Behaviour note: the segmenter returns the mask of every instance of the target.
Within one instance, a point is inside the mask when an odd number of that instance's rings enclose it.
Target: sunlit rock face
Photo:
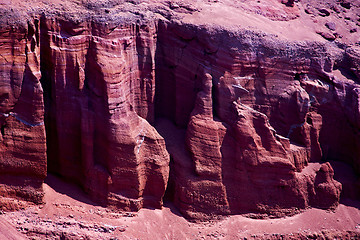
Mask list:
[[[26,26],[13,27],[9,26],[1,26],[0,35],[0,42],[1,46],[0,53],[0,124],[1,129],[0,140],[0,190],[2,198],[0,201],[4,203],[4,208],[12,208],[5,203],[7,197],[19,198],[38,203],[42,203],[42,184],[43,180],[46,176],[46,142],[44,122],[44,112],[43,91],[40,81],[41,76],[40,69],[39,28],[39,21],[35,20]]]
[[[155,29],[154,24],[145,25],[127,24],[115,27],[107,24],[84,22],[77,24],[51,19],[43,18],[41,26],[42,46],[41,44],[43,83],[47,91],[46,100],[46,121],[47,125],[49,170],[60,174],[82,185],[95,200],[104,204],[128,210],[139,210],[142,206],[161,207],[169,173],[169,155],[166,150],[164,140],[151,125],[154,121],[154,98],[155,90],[154,59],[156,42],[154,41]]]
[[[340,161],[351,165],[355,171],[360,172],[359,105],[359,82],[360,50],[345,36],[343,42],[332,41],[341,36],[332,32],[333,39],[328,40],[324,31],[311,34],[304,40],[275,34],[266,27],[275,21],[280,25],[289,20],[298,21],[306,14],[316,17],[310,8],[303,9],[301,3],[294,1],[272,1],[272,6],[259,6],[253,1],[242,1],[240,5],[226,3],[228,8],[245,13],[240,17],[246,22],[251,17],[267,25],[262,29],[235,26],[223,21],[216,23],[209,17],[205,23],[206,9],[190,4],[171,4],[155,0],[151,5],[132,3],[78,6],[81,13],[71,16],[45,10],[30,14],[24,24],[1,25],[0,38],[1,47],[0,52],[0,194],[5,198],[11,197],[38,203],[42,201],[42,184],[48,171],[80,185],[97,203],[114,208],[135,211],[144,207],[161,208],[165,194],[188,219],[204,220],[219,215],[256,213],[260,215],[282,216],[296,213],[309,207],[333,209],[339,204],[342,185],[334,179],[334,171],[329,161]],[[355,185],[346,187],[356,199],[360,196]],[[327,23],[328,30],[335,29],[334,24]],[[317,13],[325,15],[328,10]]]

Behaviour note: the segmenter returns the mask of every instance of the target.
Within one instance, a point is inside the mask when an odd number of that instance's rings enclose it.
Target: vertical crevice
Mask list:
[[[174,202],[175,194],[175,179],[174,160],[172,155],[170,155],[169,172],[169,176],[168,180],[167,185],[164,196],[164,201]]]
[[[212,104],[213,118],[214,120],[218,120],[221,118],[219,118],[217,109],[218,107],[218,100],[217,102],[218,97],[216,85],[216,82],[213,77],[212,84],[212,90],[211,94],[212,96]]]
[[[35,25],[40,25],[39,32],[40,56],[40,67],[41,77],[40,82],[42,86],[43,90],[44,110],[44,119],[46,135],[47,155],[47,160],[48,172],[56,173],[59,168],[58,155],[59,150],[58,145],[57,127],[56,119],[54,116],[56,109],[55,103],[52,97],[53,88],[52,84],[51,73],[54,68],[51,56],[50,41],[49,36],[47,33],[46,20],[44,16],[41,16],[40,20],[40,24]]]
[[[1,132],[1,136],[4,136],[5,135],[5,131],[6,125],[4,125],[6,124],[2,125],[0,130]]]
[[[159,21],[158,24],[157,40],[156,44],[155,59],[155,101],[155,118],[166,118],[175,123],[176,103],[176,89],[174,71],[176,68],[176,66],[171,66],[167,64],[164,58],[164,46],[163,42],[165,42],[167,35],[163,32],[167,32],[165,24],[161,21]]]

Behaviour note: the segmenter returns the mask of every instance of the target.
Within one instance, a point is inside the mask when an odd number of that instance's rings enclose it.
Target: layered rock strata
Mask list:
[[[40,69],[39,28],[39,21],[35,20],[24,27],[20,27],[2,26],[0,32],[1,49],[0,66],[1,70],[0,87],[0,125],[1,129],[0,140],[0,191],[2,197],[9,197],[23,199],[37,203],[42,203],[42,185],[43,181],[46,176],[46,142],[44,122],[44,104],[42,95],[43,91],[40,81],[41,76]],[[12,207],[6,202],[6,198],[2,198],[5,208]]]
[[[348,162],[359,173],[359,69],[360,55],[358,47],[339,42],[315,41],[296,41],[255,30],[228,28],[212,24],[193,23],[185,18],[182,22],[166,7],[152,7],[141,13],[137,12],[127,13],[119,19],[87,18],[70,18],[43,13],[32,16],[23,28],[4,28],[1,32],[1,57],[0,102],[1,112],[0,165],[1,195],[41,202],[41,185],[46,176],[46,169],[80,185],[96,201],[106,206],[135,211],[143,207],[161,207],[166,189],[169,197],[187,218],[204,219],[218,215],[252,213],[282,216],[308,207],[335,208],[339,202],[342,186],[333,178],[334,172],[329,160]],[[289,15],[285,20],[294,19],[300,16],[299,4],[289,3],[275,5]],[[180,14],[191,14],[202,11],[186,5],[170,5],[169,8]]]
[[[280,214],[293,212],[297,209],[313,206],[327,208],[336,207],[340,195],[341,184],[333,180],[333,171],[329,163],[318,164],[324,155],[322,149],[336,149],[338,143],[321,142],[323,135],[330,132],[329,126],[322,123],[332,119],[323,111],[330,105],[335,109],[342,100],[329,103],[322,100],[336,92],[336,88],[330,81],[339,81],[337,77],[331,75],[335,59],[331,62],[328,58],[343,58],[345,52],[326,44],[274,41],[271,36],[257,35],[253,32],[245,31],[229,36],[228,32],[212,30],[213,34],[208,36],[208,30],[200,27],[191,26],[184,30],[184,26],[174,23],[160,23],[159,28],[160,55],[158,69],[159,85],[165,84],[170,91],[159,92],[159,114],[173,121],[177,125],[186,129],[184,151],[188,152],[186,164],[183,155],[177,156],[175,150],[173,181],[175,201],[184,214],[190,217],[203,218],[203,215],[257,212]],[[317,96],[309,84],[322,86],[328,90]],[[332,159],[337,156],[327,153],[327,157]],[[168,86],[168,79],[172,79],[173,85]],[[327,109],[327,113],[334,111]],[[347,117],[339,114],[343,119]]]
[[[86,22],[76,24],[59,20],[42,18],[41,24],[42,82],[47,92],[46,99],[46,124],[48,136],[48,148],[49,170],[57,173],[82,185],[93,198],[101,203],[129,210],[139,210],[142,206],[161,207],[168,177],[169,166],[169,155],[166,150],[164,140],[149,123],[154,122],[154,105],[155,83],[153,63],[155,42],[153,39],[155,27],[150,25],[125,24],[121,26],[113,26],[106,24]]]

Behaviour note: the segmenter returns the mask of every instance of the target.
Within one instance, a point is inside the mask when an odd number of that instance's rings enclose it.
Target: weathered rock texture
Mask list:
[[[153,61],[155,43],[153,39],[155,29],[153,25],[136,25],[132,23],[116,26],[87,22],[76,24],[43,17],[41,21],[42,82],[47,92],[46,121],[48,136],[48,148],[49,170],[80,183],[96,200],[105,204],[132,210],[139,210],[143,205],[161,208],[168,177],[169,159],[164,140],[149,123],[154,122],[154,105],[155,83]]]
[[[335,208],[339,202],[342,185],[333,178],[334,172],[329,160],[343,161],[352,165],[360,173],[359,104],[359,80],[360,52],[354,41],[358,27],[341,28],[352,32],[350,37],[316,28],[324,22],[316,19],[330,16],[337,11],[328,1],[331,10],[318,9],[319,16],[309,10],[307,4],[294,1],[271,1],[271,7],[255,1],[200,3],[154,1],[150,3],[104,1],[81,4],[70,1],[61,6],[70,11],[61,14],[55,10],[34,9],[24,28],[11,28],[2,30],[0,95],[1,99],[1,179],[3,196],[17,196],[37,202],[41,201],[41,184],[46,175],[46,169],[80,185],[100,204],[128,210],[137,210],[143,207],[161,207],[166,188],[169,196],[184,215],[190,218],[203,219],[218,215],[246,213],[270,214],[276,216],[291,214],[308,207]],[[351,14],[356,14],[356,2],[345,6],[337,4]],[[311,22],[313,30],[307,33],[300,19]],[[286,31],[286,20],[292,20],[297,31]],[[335,31],[335,25],[327,22],[323,27]],[[223,21],[215,22],[216,14],[225,16]]]
[[[0,66],[1,70],[0,89],[0,124],[1,128],[0,141],[0,191],[2,197],[12,197],[29,200],[38,203],[42,203],[42,185],[43,181],[46,176],[46,141],[44,123],[44,114],[43,91],[40,81],[39,30],[38,21],[35,20],[25,28],[20,27],[16,28],[8,26],[2,26],[0,32],[1,49]],[[3,203],[5,208],[10,207]]]
[[[329,143],[327,134],[335,134],[327,122],[333,120],[329,113],[345,105],[345,99],[335,98],[324,100],[336,94],[335,82],[339,79],[331,75],[334,63],[344,57],[345,52],[326,44],[278,41],[274,41],[271,36],[260,35],[247,31],[240,32],[230,37],[228,32],[216,31],[210,37],[206,29],[193,26],[183,31],[183,25],[168,23],[159,23],[160,62],[157,68],[160,74],[158,84],[168,84],[168,79],[173,79],[173,84],[159,92],[159,102],[163,103],[159,112],[179,125],[187,128],[185,138],[188,164],[178,159],[184,156],[174,156],[175,165],[174,169],[175,201],[182,211],[189,216],[197,218],[199,213],[219,214],[259,212],[279,214],[310,206],[329,208],[337,206],[342,184],[333,180],[333,171],[329,163],[317,164],[308,162],[320,162],[323,155],[319,140],[327,158],[334,159],[341,151],[356,154],[356,146],[351,150],[337,147],[340,139]],[[345,134],[356,137],[356,133],[350,130]],[[316,86],[324,89],[322,93],[316,93]],[[346,117],[339,112],[338,116],[345,121]]]

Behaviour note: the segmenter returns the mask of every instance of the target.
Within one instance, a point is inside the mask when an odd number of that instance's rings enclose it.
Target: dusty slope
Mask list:
[[[216,221],[201,223],[192,223],[185,220],[179,213],[172,204],[167,204],[162,210],[156,209],[142,209],[138,213],[116,212],[97,206],[83,194],[80,189],[53,176],[49,176],[44,188],[46,205],[38,207],[32,207],[21,211],[3,214],[0,218],[4,236],[20,239],[20,235],[14,231],[9,222],[21,232],[31,239],[57,239],[61,236],[67,239],[113,239],[228,239],[282,239],[295,239],[312,237],[323,240],[325,236],[330,238],[353,239],[360,237],[360,212],[358,208],[341,204],[334,212],[315,209],[309,209],[295,216],[277,219],[267,219],[261,220],[248,218],[241,216],[234,216],[226,217]],[[9,228],[6,232],[4,227]]]
[[[117,21],[131,13],[134,18],[140,18],[159,17],[201,25],[212,25],[233,28],[247,28],[259,30],[292,40],[315,40],[320,41],[324,40],[319,33],[333,34],[340,42],[349,43],[357,43],[359,38],[359,1],[311,0],[296,1],[294,6],[290,7],[285,4],[281,4],[282,0],[269,0],[265,1],[251,0],[241,0],[237,1],[225,0],[194,1],[180,0],[173,1],[157,0],[134,1],[128,0],[103,0],[99,1],[91,0],[69,0],[65,1],[55,0],[38,0],[32,1],[10,0],[0,0],[0,6],[8,13],[2,15],[1,21],[5,23],[25,23],[29,17],[41,13],[60,16],[77,21],[82,21],[88,19],[99,19]],[[330,29],[328,23],[332,23]]]
[[[1,239],[16,240],[24,240],[28,238],[23,234],[20,233],[14,226],[15,225],[11,225],[7,219],[2,216],[0,218],[0,237]]]

